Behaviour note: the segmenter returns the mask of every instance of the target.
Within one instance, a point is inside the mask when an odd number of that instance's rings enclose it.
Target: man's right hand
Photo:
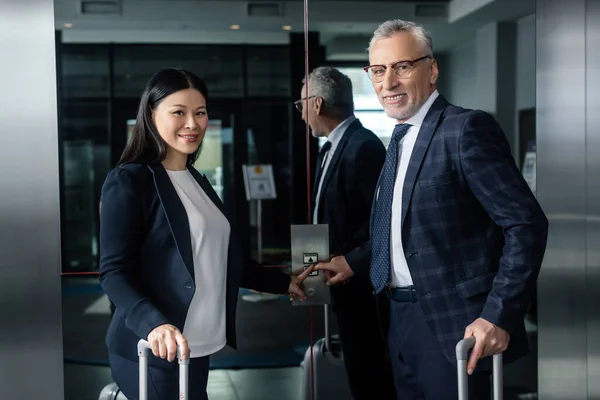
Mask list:
[[[172,362],[177,357],[177,346],[179,346],[182,355],[182,359],[188,359],[190,352],[186,338],[183,335],[176,327],[170,324],[165,324],[157,327],[150,332],[147,339],[151,347],[153,355]]]
[[[346,260],[345,256],[333,256],[329,262],[320,262],[315,265],[314,270],[323,270],[328,278],[327,285],[334,285],[346,283],[354,275],[353,271]]]

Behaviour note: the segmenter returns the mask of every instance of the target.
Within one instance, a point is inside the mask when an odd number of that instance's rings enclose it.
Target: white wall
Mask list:
[[[445,65],[440,65],[440,79],[445,82],[444,88],[447,92],[442,94],[453,104],[468,108],[477,108],[477,93],[475,89],[476,71],[475,42],[471,41],[447,53],[444,59]]]
[[[446,91],[444,94],[448,100],[458,105],[470,108],[481,108],[481,102],[478,93],[474,88],[476,79],[477,65],[484,65],[477,62],[475,39],[445,53],[442,58],[443,63],[440,67],[440,73],[445,83],[443,86]],[[535,107],[535,15],[530,15],[517,21],[517,54],[516,93],[516,109]]]
[[[494,60],[486,43],[493,43],[493,37],[485,26],[479,30],[476,37],[460,46],[444,53],[440,56],[441,92],[451,103],[467,108],[483,109],[495,113],[503,104],[498,104],[489,95],[491,90],[499,91],[500,85],[515,85],[514,97],[511,93],[510,97],[514,102],[514,119],[508,122],[509,126],[503,126],[514,154],[518,154],[518,110],[535,107],[535,84],[536,80],[535,49],[535,15],[531,14],[516,21],[516,60],[504,60],[500,58]],[[504,74],[503,68],[515,68],[516,72],[510,83],[496,78],[512,74]],[[504,36],[499,36],[499,43],[503,40]],[[501,95],[498,101],[505,101]],[[491,73],[493,69],[498,73]]]

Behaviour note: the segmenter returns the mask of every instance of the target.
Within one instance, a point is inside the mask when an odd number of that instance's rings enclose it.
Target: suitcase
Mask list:
[[[116,383],[113,382],[105,386],[101,392],[99,396],[99,400],[128,400],[125,396],[120,390]]]
[[[146,340],[141,339],[138,343],[139,369],[139,400],[148,400],[148,359],[151,348],[149,344]],[[177,351],[177,355],[179,366],[179,400],[188,400],[189,366],[189,357],[182,361],[180,350],[178,347]]]
[[[148,396],[147,387],[148,383],[147,379],[148,373],[148,358],[151,353],[151,348],[148,342],[144,340],[140,340],[138,343],[139,369],[139,400],[147,400]],[[188,400],[188,395],[189,363],[189,358],[185,360],[181,360],[179,349],[178,348],[177,355],[178,361],[180,366],[179,371],[180,400]],[[116,383],[111,383],[104,387],[99,396],[99,400],[128,400],[120,390]]]
[[[351,400],[352,398],[350,390],[339,339],[331,336],[329,323],[330,319],[330,313],[329,306],[325,304],[325,337],[320,339],[312,345],[313,355],[312,363],[314,378],[314,400]],[[311,357],[311,349],[308,348],[301,364],[302,372],[302,389],[301,400],[312,400]]]
[[[475,346],[476,337],[472,336],[457,342],[456,349],[458,383],[458,400],[468,400],[468,377],[467,370],[468,352]],[[501,353],[493,356],[493,400],[503,400],[503,359]]]

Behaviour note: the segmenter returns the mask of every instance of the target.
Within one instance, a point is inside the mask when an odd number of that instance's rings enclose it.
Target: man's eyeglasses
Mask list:
[[[422,60],[430,58],[433,56],[427,55],[414,60],[405,60],[397,62],[393,64],[389,65],[393,70],[395,74],[398,78],[405,78],[409,77],[412,73],[414,69],[414,64]],[[385,77],[388,66],[384,65],[371,65],[363,68],[367,74],[370,80],[376,83],[382,82]]]
[[[303,105],[304,101],[318,96],[308,96],[310,97],[303,98],[299,100],[298,100],[293,103],[298,111],[301,113],[302,113],[303,109]]]

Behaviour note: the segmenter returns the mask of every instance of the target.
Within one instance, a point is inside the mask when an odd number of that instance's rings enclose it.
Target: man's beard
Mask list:
[[[410,103],[405,106],[401,108],[396,108],[384,107],[384,110],[387,116],[393,119],[405,121],[415,115],[419,110],[423,104],[423,103],[420,104]]]

